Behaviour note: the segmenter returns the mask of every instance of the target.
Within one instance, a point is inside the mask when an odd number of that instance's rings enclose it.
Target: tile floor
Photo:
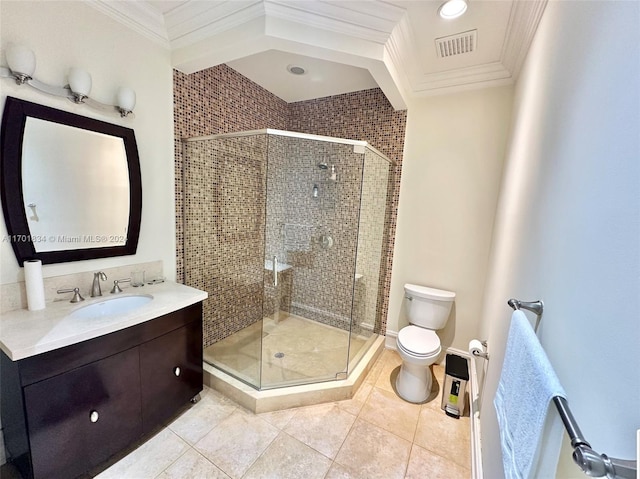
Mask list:
[[[110,466],[87,477],[127,479],[193,479],[216,478],[250,479],[261,478],[286,479],[334,479],[339,478],[380,479],[445,479],[470,478],[470,426],[468,416],[458,420],[447,417],[440,409],[440,387],[444,370],[442,366],[434,366],[435,381],[431,397],[422,405],[410,404],[398,398],[392,386],[402,361],[395,351],[385,350],[375,364],[354,398],[344,401],[260,414],[248,412],[214,390],[205,387],[201,401],[191,407],[137,448],[114,460]]]

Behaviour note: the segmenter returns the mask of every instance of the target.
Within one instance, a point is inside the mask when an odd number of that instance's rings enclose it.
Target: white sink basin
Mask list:
[[[97,318],[127,313],[148,303],[154,298],[150,295],[135,295],[131,296],[125,296],[108,299],[100,302],[87,305],[73,311],[69,316],[73,318],[86,319]]]

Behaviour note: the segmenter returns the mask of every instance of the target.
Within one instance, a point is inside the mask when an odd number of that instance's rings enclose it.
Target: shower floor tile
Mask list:
[[[441,366],[434,366],[434,394],[427,403],[410,406],[411,412],[404,415],[402,431],[393,424],[383,420],[374,420],[375,410],[401,400],[391,396],[386,384],[392,384],[400,364],[397,352],[386,350],[379,358],[353,399],[322,405],[298,408],[254,415],[206,386],[202,394],[203,399],[169,422],[168,427],[145,438],[145,442],[122,453],[84,477],[116,477],[120,479],[250,479],[258,477],[280,479],[292,478],[415,479],[471,479],[469,417],[449,418],[439,407],[443,371]],[[10,464],[0,467],[0,478],[21,479],[20,475]]]
[[[348,332],[294,315],[285,315],[281,312],[278,322],[268,317],[261,323],[257,322],[204,349],[204,360],[255,386],[261,382],[263,388],[282,386],[315,380],[333,380],[337,374],[347,370],[347,352],[350,348],[351,357],[365,345],[367,338],[352,337],[350,346]],[[262,366],[260,371],[260,357]]]

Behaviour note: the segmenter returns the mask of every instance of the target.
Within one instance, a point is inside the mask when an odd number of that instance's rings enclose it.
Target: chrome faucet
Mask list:
[[[95,273],[94,274],[93,282],[91,291],[90,295],[91,297],[102,296],[100,281],[100,280],[105,281],[107,280],[107,277],[105,273],[100,271]]]

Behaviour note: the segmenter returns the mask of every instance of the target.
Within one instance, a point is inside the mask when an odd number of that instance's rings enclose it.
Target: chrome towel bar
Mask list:
[[[507,304],[515,310],[524,309],[535,313],[537,317],[536,318],[536,322],[533,330],[537,333],[538,326],[544,309],[544,303],[540,300],[532,302],[521,301],[513,298],[508,300]]]
[[[593,477],[606,477],[610,479],[637,479],[637,464],[635,460],[626,460],[610,458],[605,454],[599,454],[593,450],[582,434],[565,398],[556,395],[553,400],[567,432],[574,450],[572,455],[574,461],[586,475]],[[537,316],[535,331],[536,330],[544,308],[543,301],[525,302],[514,299],[510,299],[507,304],[515,310],[524,309],[534,312]]]
[[[610,479],[636,479],[637,475],[637,465],[635,460],[625,460],[613,458],[609,458],[606,454],[599,454],[592,449],[590,445],[584,438],[576,421],[573,416],[565,398],[555,396],[553,400],[563,422],[568,435],[571,440],[571,444],[574,449],[572,457],[574,461],[586,475],[593,477],[606,477]]]

